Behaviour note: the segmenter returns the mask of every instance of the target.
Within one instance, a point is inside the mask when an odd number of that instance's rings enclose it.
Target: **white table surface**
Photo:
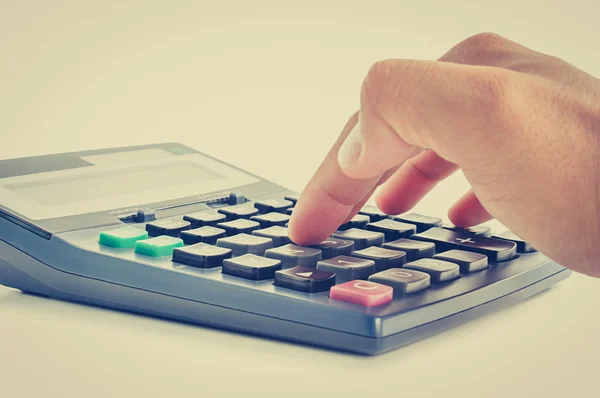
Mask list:
[[[539,50],[564,58],[600,77],[598,6],[597,1],[362,1],[305,1],[301,2],[251,1],[51,1],[0,0],[0,158],[178,140],[288,187],[301,191],[358,102],[358,93],[364,73],[375,60],[394,57],[435,59],[461,39],[483,31],[494,31]],[[0,287],[0,397],[168,397],[185,396],[342,396],[549,397],[596,397],[600,342],[600,281],[574,274],[570,279],[535,298],[387,355],[365,358],[28,296]],[[468,188],[460,173],[429,195],[416,210],[444,216],[448,206]]]

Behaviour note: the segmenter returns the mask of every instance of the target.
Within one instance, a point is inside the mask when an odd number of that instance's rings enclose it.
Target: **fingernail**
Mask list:
[[[338,153],[338,162],[341,168],[344,169],[350,168],[356,164],[362,152],[363,138],[360,125],[360,121],[358,121],[351,131],[342,145]]]

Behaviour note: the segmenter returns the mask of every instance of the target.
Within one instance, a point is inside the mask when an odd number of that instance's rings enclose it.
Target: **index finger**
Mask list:
[[[364,202],[370,195],[380,180],[381,176],[364,179],[354,179],[349,177],[343,172],[338,163],[338,151],[349,133],[358,121],[358,113],[352,116],[339,137],[315,174],[311,179],[301,194],[289,222],[289,237],[295,243],[301,245],[316,244],[328,238],[346,219],[352,212],[357,204]]]

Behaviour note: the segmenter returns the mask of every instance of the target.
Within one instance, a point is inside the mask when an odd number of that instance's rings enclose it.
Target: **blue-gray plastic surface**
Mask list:
[[[369,308],[329,299],[328,293],[306,294],[274,286],[271,280],[256,282],[221,274],[220,268],[204,270],[173,263],[167,258],[156,259],[135,254],[133,250],[113,249],[100,246],[97,241],[99,232],[121,226],[118,220],[100,225],[89,225],[88,219],[82,228],[52,234],[48,237],[37,234],[8,218],[0,218],[0,284],[41,295],[155,316],[228,329],[370,355],[381,353],[426,337],[496,309],[505,307],[547,288],[568,276],[570,271],[537,253],[524,254],[512,261],[493,265],[487,270],[465,276],[451,283],[433,287],[427,291],[397,300],[381,307]],[[263,191],[253,189],[251,199],[280,198],[289,191],[263,180]],[[163,213],[162,217],[177,217],[190,212],[185,207]],[[52,225],[61,225],[56,220]]]

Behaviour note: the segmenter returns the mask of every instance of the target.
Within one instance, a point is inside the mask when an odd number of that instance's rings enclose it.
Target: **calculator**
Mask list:
[[[289,342],[366,355],[378,355],[444,331],[488,313],[504,308],[542,291],[570,276],[570,272],[509,231],[493,231],[484,226],[460,228],[445,223],[435,215],[410,213],[390,216],[369,205],[325,240],[312,246],[298,246],[288,238],[287,225],[298,197],[297,193],[181,144],[165,143],[161,144],[57,154],[0,161],[0,284],[39,296],[113,309]]]

